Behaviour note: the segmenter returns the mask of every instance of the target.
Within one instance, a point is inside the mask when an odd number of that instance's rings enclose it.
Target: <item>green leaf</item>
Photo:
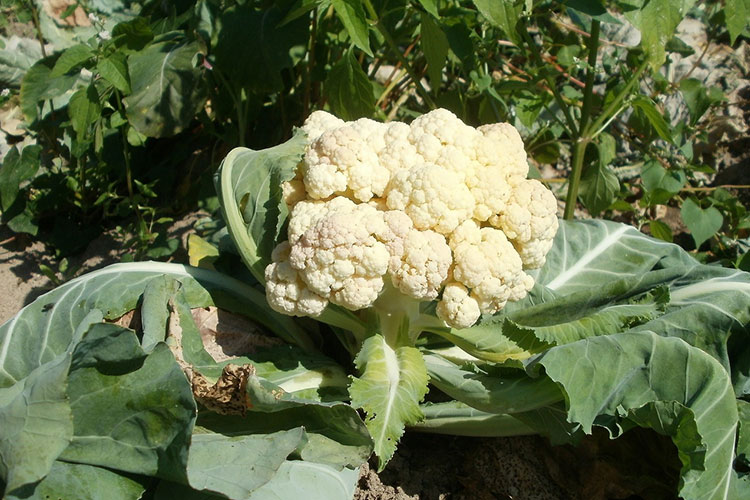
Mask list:
[[[609,134],[601,133],[596,144],[598,153],[597,162],[587,168],[584,173],[581,180],[581,198],[586,208],[595,216],[610,207],[616,198],[620,188],[619,180],[609,166],[616,155],[616,146],[615,139]]]
[[[240,314],[267,327],[271,331],[305,339],[305,334],[291,317],[281,315],[270,309],[264,295],[255,288],[226,275],[214,271],[175,264],[149,262],[118,264],[81,276],[40,297],[22,310],[0,328],[0,387],[8,387],[25,377],[35,368],[49,361],[77,344],[91,324],[106,319],[116,319],[136,308],[145,289],[151,280],[166,274],[179,280],[187,300],[193,308],[215,305]],[[28,339],[41,338],[46,341],[29,343]]]
[[[295,66],[292,52],[306,46],[308,35],[308,21],[304,16],[287,23],[281,29],[278,25],[282,23],[284,15],[278,7],[267,8],[261,11],[255,10],[250,3],[231,7],[223,11],[218,21],[219,34],[214,51],[216,59],[216,69],[227,75],[231,87],[223,91],[238,93],[240,88],[246,88],[261,93],[270,93],[284,89],[282,72]],[[237,58],[238,47],[243,47],[243,57]]]
[[[0,170],[0,206],[3,212],[8,211],[15,201],[18,195],[21,183],[34,177],[39,168],[40,164],[41,146],[37,145],[30,145],[25,147],[20,155],[16,146],[12,147],[6,154]]]
[[[195,417],[196,408],[190,385],[165,344],[158,344],[146,358],[133,331],[100,323],[76,346],[69,378],[68,392],[73,413],[74,435],[71,443],[61,456],[63,460],[112,468],[128,472],[152,475],[173,479],[183,479],[187,455],[187,447]]]
[[[124,94],[129,94],[131,90],[127,62],[125,57],[120,53],[115,53],[107,57],[100,59],[97,63],[96,70],[101,76],[118,90]]]
[[[720,100],[712,98],[707,92],[703,83],[699,80],[691,78],[680,81],[680,91],[687,106],[690,114],[690,124],[694,126],[711,106]]]
[[[743,463],[746,467],[750,465],[750,403],[746,401],[737,399],[739,422],[739,428],[737,446],[737,460]]]
[[[647,55],[651,68],[655,71],[664,63],[666,55],[665,46],[672,37],[677,26],[694,3],[694,0],[627,0],[621,3],[625,7],[624,15],[641,33],[641,46]]]
[[[113,40],[116,46],[122,50],[140,51],[155,37],[147,19],[143,17],[137,17],[131,20],[119,23],[112,29]]]
[[[723,224],[723,217],[720,211],[713,206],[703,209],[695,202],[691,198],[687,198],[683,203],[681,209],[681,218],[689,230],[695,242],[696,248],[700,248],[701,244],[710,238],[720,230]]]
[[[61,76],[69,72],[78,66],[83,64],[93,58],[94,54],[91,48],[82,44],[78,44],[64,50],[55,63],[50,75],[53,78]]]
[[[56,110],[66,104],[79,82],[79,75],[65,75],[54,77],[50,74],[58,56],[50,56],[35,63],[25,74],[20,88],[21,109],[29,122],[36,120],[39,114],[39,102],[51,99]],[[49,105],[42,112],[42,117],[49,111]]]
[[[677,169],[665,169],[657,160],[648,160],[642,168],[641,175],[642,184],[646,192],[648,201],[653,204],[662,204],[667,202],[676,194],[680,192],[687,182],[687,177],[683,170]]]
[[[205,98],[202,84],[201,71],[192,64],[196,55],[201,53],[201,45],[196,41],[188,41],[178,34],[172,33],[160,37],[145,49],[129,56],[128,61],[132,94],[123,99],[128,120],[135,130],[149,137],[166,137],[175,135],[187,127],[203,104]]]
[[[418,0],[420,5],[424,8],[426,12],[433,16],[436,20],[440,18],[438,10],[438,0]]]
[[[205,490],[223,494],[230,498],[248,498],[253,492],[273,478],[288,456],[304,442],[305,435],[304,428],[300,427],[289,431],[282,431],[270,434],[230,436],[211,433],[198,433],[193,435],[189,453],[187,474],[190,485],[197,490]]]
[[[421,406],[426,419],[409,427],[409,429],[438,434],[479,437],[492,437],[525,435],[536,434],[535,430],[511,415],[487,413],[456,401],[441,403],[427,403]]]
[[[673,241],[673,235],[670,227],[666,224],[658,220],[653,220],[649,222],[649,228],[652,235],[657,238],[670,243]]]
[[[354,362],[361,377],[353,378],[350,391],[353,406],[364,409],[367,413],[366,424],[374,440],[375,452],[378,458],[379,470],[383,469],[395,451],[397,443],[404,431],[404,426],[415,423],[424,418],[418,404],[427,393],[428,375],[421,353],[414,347],[403,346],[395,349],[388,345],[382,336],[377,334],[365,340]]]
[[[530,365],[531,370],[537,364],[542,365],[547,375],[559,384],[567,394],[570,421],[578,423],[589,433],[593,424],[606,425],[616,437],[626,428],[629,421],[672,437],[682,462],[680,494],[683,498],[724,499],[733,476],[734,441],[737,428],[737,409],[730,379],[722,366],[708,354],[678,339],[661,337],[652,332],[639,332],[598,337],[552,348]]]
[[[347,122],[359,118],[372,116],[375,111],[375,100],[371,83],[352,53],[349,49],[331,69],[325,82],[324,90],[333,113]]]
[[[82,464],[73,464],[60,461],[56,461],[47,476],[33,488],[33,494],[30,498],[24,494],[17,497],[11,496],[8,500],[21,500],[21,498],[41,499],[62,498],[74,498],[78,500],[96,500],[104,498],[115,500],[135,500],[141,498],[145,488],[143,479],[124,476],[108,469]]]
[[[240,256],[259,282],[264,283],[264,270],[271,261],[271,253],[278,241],[287,239],[282,234],[282,227],[288,215],[288,209],[283,199],[281,185],[294,177],[297,165],[302,158],[306,142],[304,134],[298,133],[287,142],[268,149],[257,151],[245,148],[235,148],[224,159],[216,176],[215,181],[221,203],[223,215]]]
[[[71,409],[66,396],[66,381],[70,360],[70,354],[64,354],[51,362],[37,368],[12,386],[0,389],[0,426],[3,430],[0,440],[0,477],[5,484],[6,493],[10,493],[25,485],[39,481],[50,471],[56,458],[70,443],[73,432]]]
[[[447,58],[449,47],[448,40],[446,36],[435,21],[430,16],[422,14],[420,18],[421,34],[421,44],[428,66],[427,71],[432,87],[437,90],[441,86],[442,80],[442,72]]]
[[[740,36],[750,24],[750,5],[747,0],[726,0],[724,8],[724,15],[726,24],[730,37],[730,44],[734,44],[738,36]]]
[[[331,5],[347,31],[353,43],[367,54],[373,56],[369,41],[369,31],[367,19],[361,0],[331,0]]]
[[[563,396],[558,387],[546,377],[531,378],[519,369],[494,369],[490,367],[475,366],[471,369],[471,365],[462,367],[438,355],[425,353],[424,359],[430,379],[430,383],[456,400],[482,411],[498,414],[506,413],[510,414],[530,411],[562,401]]]
[[[515,27],[522,11],[522,4],[513,0],[472,0],[474,4],[482,15],[492,24],[500,28],[509,39],[518,45],[519,42]]]
[[[666,121],[661,113],[657,109],[652,100],[644,96],[640,95],[634,98],[632,102],[633,106],[642,112],[661,139],[673,144],[674,144],[670,130],[669,124]]]
[[[277,474],[267,483],[253,493],[249,500],[283,500],[293,498],[303,498],[307,500],[348,500],[354,497],[356,487],[358,483],[359,469],[339,469],[323,464],[301,461],[286,461],[281,466]]]
[[[101,105],[99,101],[99,96],[95,86],[91,84],[87,88],[78,90],[71,98],[68,107],[68,114],[70,118],[72,127],[79,137],[89,136],[88,132],[89,126],[95,122],[101,115]]]

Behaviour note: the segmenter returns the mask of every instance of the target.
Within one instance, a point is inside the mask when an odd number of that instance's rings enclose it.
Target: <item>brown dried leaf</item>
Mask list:
[[[126,328],[128,328],[137,332],[142,332],[142,327],[140,309],[141,308],[137,308],[126,313],[122,316],[118,318],[114,319],[108,322]]]
[[[228,364],[224,368],[218,381],[212,385],[204,376],[197,372],[192,373],[192,388],[195,400],[210,410],[223,415],[240,415],[244,416],[246,412],[252,405],[246,390],[248,380],[255,372],[253,365],[236,365]]]

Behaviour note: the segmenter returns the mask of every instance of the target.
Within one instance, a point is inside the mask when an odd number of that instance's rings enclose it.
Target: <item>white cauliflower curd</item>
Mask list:
[[[418,118],[411,123],[381,123],[367,119],[345,122],[323,111],[315,111],[301,127],[308,139],[305,155],[298,168],[296,177],[283,186],[286,203],[291,207],[287,239],[277,247],[265,272],[268,302],[275,310],[288,315],[318,316],[330,302],[354,311],[384,304],[383,294],[396,293],[402,297],[387,303],[438,300],[436,315],[452,328],[468,328],[483,314],[497,313],[507,302],[522,299],[534,284],[526,270],[542,267],[558,227],[555,196],[538,181],[527,179],[528,169],[523,143],[516,129],[506,122],[472,128],[448,111],[440,108]]]

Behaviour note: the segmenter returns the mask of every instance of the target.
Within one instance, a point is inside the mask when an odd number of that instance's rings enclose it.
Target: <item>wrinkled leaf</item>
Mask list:
[[[424,361],[421,354],[416,348],[405,346],[394,349],[386,343],[382,335],[374,335],[364,341],[362,348],[355,361],[360,377],[352,380],[350,391],[353,406],[364,409],[367,413],[366,424],[374,440],[375,453],[378,457],[379,470],[383,469],[395,451],[397,443],[404,431],[404,426],[417,422],[424,418],[418,405],[427,392],[428,376]]]

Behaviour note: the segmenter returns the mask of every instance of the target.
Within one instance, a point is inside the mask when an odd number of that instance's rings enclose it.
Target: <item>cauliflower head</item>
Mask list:
[[[270,307],[284,314],[318,316],[330,302],[355,311],[373,306],[388,283],[407,297],[421,301],[438,300],[436,315],[452,328],[468,328],[483,314],[495,314],[508,302],[522,299],[535,283],[526,270],[542,267],[558,227],[556,199],[540,181],[526,179],[528,167],[523,141],[515,128],[506,122],[471,128],[446,109],[437,109],[418,118],[411,123],[381,123],[367,119],[345,122],[323,111],[313,112],[302,127],[309,141],[294,178],[281,187],[290,210],[287,239],[277,247],[265,272]]]

